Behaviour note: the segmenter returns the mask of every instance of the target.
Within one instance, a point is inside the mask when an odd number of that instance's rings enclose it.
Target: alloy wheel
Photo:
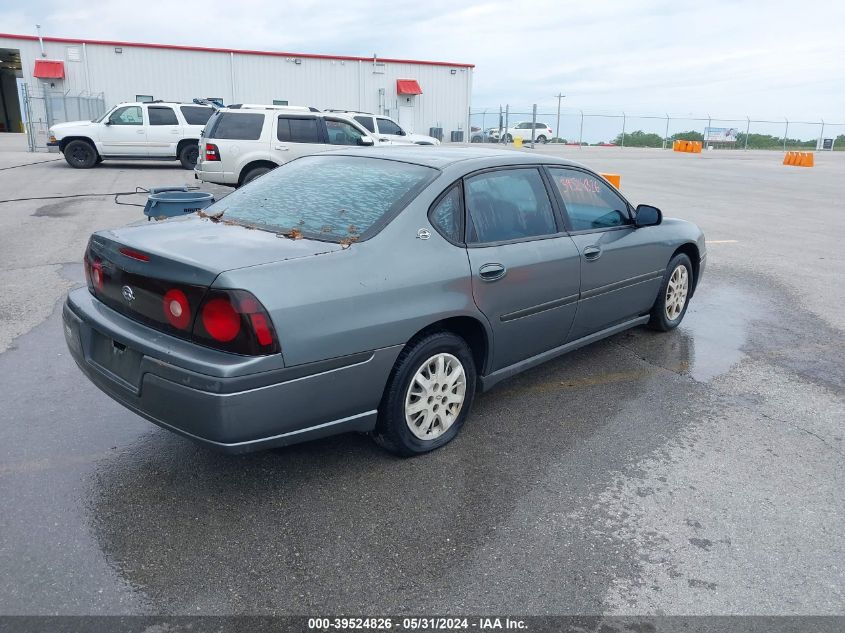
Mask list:
[[[423,363],[414,375],[407,391],[404,406],[406,424],[414,436],[422,440],[432,440],[438,438],[450,428],[460,414],[466,396],[466,378],[463,366],[458,358],[448,353],[438,353]]]
[[[671,275],[666,289],[665,306],[665,313],[668,320],[673,321],[677,319],[683,311],[687,298],[689,286],[689,276],[686,266],[681,264],[674,269]]]

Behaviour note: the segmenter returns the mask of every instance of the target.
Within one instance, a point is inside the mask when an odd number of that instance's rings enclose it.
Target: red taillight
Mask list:
[[[89,288],[89,290],[96,291],[102,291],[104,287],[104,280],[103,267],[101,261],[94,261],[86,260],[85,265],[85,270]]]
[[[202,323],[204,328],[214,340],[223,343],[227,343],[233,340],[240,333],[241,323],[241,317],[228,299],[216,298],[205,303],[202,310]]]
[[[218,148],[215,144],[206,143],[205,148],[205,161],[220,161],[220,156]]]
[[[162,306],[165,317],[170,324],[177,329],[184,330],[188,328],[191,323],[191,313],[190,304],[184,292],[178,289],[171,289],[164,294]]]
[[[119,252],[125,256],[138,261],[145,262],[149,262],[150,260],[149,256],[136,250],[126,247],[120,247]]]
[[[192,338],[195,342],[226,351],[248,355],[258,355],[278,353],[280,348],[272,322],[264,307],[251,293],[243,290],[209,290],[194,322]]]

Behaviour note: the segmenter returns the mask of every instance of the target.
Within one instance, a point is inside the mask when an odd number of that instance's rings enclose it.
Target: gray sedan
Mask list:
[[[705,241],[698,226],[665,217],[653,206],[632,207],[608,182],[579,163],[501,150],[392,147],[330,152],[293,160],[229,195],[199,215],[96,233],[90,239],[84,261],[88,287],[70,291],[63,312],[65,340],[81,370],[104,392],[134,412],[167,429],[226,452],[244,452],[350,431],[369,432],[381,445],[403,456],[437,449],[455,437],[469,415],[474,395],[521,371],[605,337],[642,324],[665,332],[679,325],[705,268]]]

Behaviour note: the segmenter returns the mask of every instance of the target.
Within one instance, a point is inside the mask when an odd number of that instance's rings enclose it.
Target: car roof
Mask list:
[[[466,169],[474,169],[504,165],[556,164],[574,166],[582,166],[577,162],[544,154],[533,154],[521,151],[487,148],[431,146],[421,146],[408,144],[369,148],[354,148],[334,150],[321,154],[348,155],[386,159],[417,164],[442,170],[457,163],[465,163]]]

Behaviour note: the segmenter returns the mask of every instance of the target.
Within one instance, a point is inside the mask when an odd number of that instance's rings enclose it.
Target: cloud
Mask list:
[[[3,31],[33,33],[37,21],[48,35],[256,49],[442,60],[475,63],[473,105],[479,107],[508,103],[524,109],[536,102],[548,110],[558,90],[567,95],[566,108],[657,113],[680,111],[744,117],[747,113],[776,117],[845,119],[845,41],[841,36],[841,24],[845,23],[845,4],[815,0],[759,2],[658,0],[550,1],[449,1],[405,2],[319,0],[302,2],[207,0],[197,3],[151,0],[137,6],[111,0],[80,5],[51,0],[34,0],[11,11],[0,10]]]

